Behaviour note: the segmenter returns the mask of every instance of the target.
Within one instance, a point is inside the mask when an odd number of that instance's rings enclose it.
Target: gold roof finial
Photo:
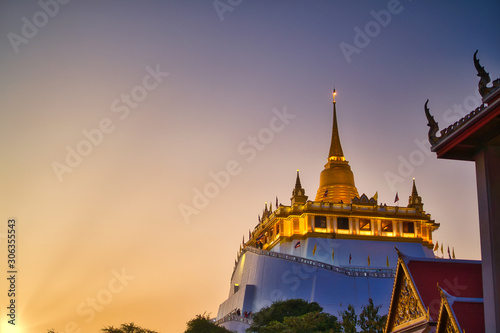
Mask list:
[[[335,87],[332,93],[333,97],[333,118],[332,133],[331,144],[329,154],[329,158],[332,157],[344,157],[343,152],[340,141],[338,127],[337,123],[336,108],[336,103],[335,98],[336,94]]]
[[[300,189],[302,188],[301,185],[299,173],[299,169],[297,169],[296,183],[295,186],[296,189]]]
[[[335,87],[332,92],[333,102],[333,117],[331,143],[328,157],[328,161],[320,175],[320,185],[317,191],[315,201],[339,203],[339,202],[350,203],[352,199],[358,196],[358,193],[354,181],[354,177],[347,160],[345,159],[340,141],[336,112],[336,103],[335,99],[336,95]]]
[[[415,178],[413,176],[413,185],[412,192],[412,196],[418,196],[418,193],[415,182]]]

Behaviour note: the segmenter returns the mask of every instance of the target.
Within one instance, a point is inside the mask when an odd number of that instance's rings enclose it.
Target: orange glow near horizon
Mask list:
[[[229,1],[232,10],[221,10],[201,1],[71,1],[45,1],[1,1],[0,78],[0,162],[1,168],[0,273],[7,273],[7,220],[11,217],[18,219],[18,316],[15,327],[6,323],[8,280],[0,279],[0,333],[67,332],[97,333],[101,328],[130,322],[163,333],[184,331],[189,320],[205,312],[217,317],[219,306],[227,297],[235,254],[251,232],[253,241],[264,208],[281,206],[279,219],[287,212],[300,168],[300,185],[313,201],[331,144],[332,111],[335,107],[345,157],[335,155],[326,163],[350,165],[360,194],[378,192],[378,204],[389,203],[380,218],[408,208],[391,206],[397,190],[402,201],[411,194],[412,177],[419,178],[418,189],[426,211],[441,227],[426,238],[453,247],[458,258],[481,259],[475,171],[473,163],[438,160],[429,150],[423,104],[428,97],[436,101],[434,113],[443,129],[462,115],[452,105],[471,107],[477,97],[477,79],[470,52],[471,44],[481,48],[481,62],[495,79],[499,75],[497,30],[477,26],[476,16],[487,22],[497,19],[500,3],[489,2],[480,6],[463,1],[453,7],[453,15],[428,15],[449,12],[447,3],[404,2],[404,10],[361,51],[344,55],[343,46],[355,43],[355,24],[363,28],[371,10],[379,13],[386,4],[373,2],[290,2]],[[307,233],[304,217],[292,217],[280,225],[280,235],[299,236]],[[334,215],[350,210],[349,203],[308,203],[320,212],[330,205]],[[334,85],[331,107],[324,92],[336,83],[344,93],[337,109]],[[425,52],[417,39],[404,37],[425,35]],[[335,231],[349,239],[350,230]],[[92,24],[85,24],[88,14],[92,12]],[[445,76],[447,84],[438,84]]]

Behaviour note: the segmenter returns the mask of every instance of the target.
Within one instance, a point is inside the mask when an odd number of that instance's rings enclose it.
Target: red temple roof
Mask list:
[[[449,294],[456,297],[477,298],[482,298],[482,278],[481,261],[475,261],[436,259],[425,259],[407,258],[407,267],[423,303],[429,310],[429,314],[432,320],[436,321],[438,319],[441,297],[437,287],[437,284]]]
[[[485,332],[484,313],[484,304],[481,302],[453,301],[452,308],[456,319],[459,324],[462,331],[469,332]]]

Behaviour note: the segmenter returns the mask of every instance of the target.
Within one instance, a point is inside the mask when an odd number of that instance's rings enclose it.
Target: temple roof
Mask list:
[[[410,332],[418,328],[423,329],[431,323],[437,324],[439,333],[441,327],[446,326],[447,315],[442,312],[446,310],[460,328],[469,332],[467,328],[474,327],[470,332],[483,332],[478,328],[484,327],[483,306],[482,274],[481,261],[428,258],[418,258],[405,255],[398,251],[399,259],[386,328],[386,332]],[[405,313],[412,313],[408,316],[401,314]]]
[[[338,128],[335,97],[336,93],[334,89],[333,94],[333,112],[332,133],[331,142],[327,164],[325,165],[325,169],[321,172],[320,179],[320,184],[316,196],[315,201],[337,203],[341,202],[346,203],[350,203],[353,198],[358,197],[358,192],[354,182],[354,177],[348,162],[344,156],[340,140]]]
[[[437,321],[439,313],[439,307],[434,306],[435,303],[439,304],[441,297],[437,285],[451,295],[455,296],[471,298],[483,298],[481,261],[473,261],[445,259],[430,259],[414,258],[407,261],[407,267],[415,286],[424,305],[428,308],[431,319]]]
[[[344,156],[340,141],[337,122],[336,107],[336,103],[334,98],[333,103],[333,116],[332,135],[330,148],[329,153],[329,158],[333,156],[338,157],[342,157]],[[334,92],[334,97],[335,95],[335,90]]]
[[[500,78],[494,80],[491,86],[488,85],[490,81],[489,75],[479,63],[475,52],[474,57],[474,64],[478,72],[478,76],[481,78],[478,85],[480,93],[482,97],[482,104],[460,119],[446,128],[439,130],[439,126],[430,112],[428,105],[429,99],[424,106],[424,110],[428,121],[429,131],[428,136],[431,147],[431,151],[435,152],[439,158],[473,161],[478,148],[486,144],[492,145],[496,145],[500,144],[500,137],[498,134],[500,130]]]
[[[457,300],[452,303],[451,307],[454,313],[456,319],[459,325],[463,332],[485,332],[484,311],[484,303],[480,302],[467,301],[467,299],[462,300]]]

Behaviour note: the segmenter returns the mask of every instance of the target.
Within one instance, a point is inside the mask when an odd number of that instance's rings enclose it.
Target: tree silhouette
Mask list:
[[[114,326],[109,326],[101,329],[101,332],[106,333],[159,333],[159,332],[147,329],[137,326],[132,322],[131,323],[127,323],[123,324],[118,328],[112,327]]]
[[[108,326],[101,329],[100,332],[107,333],[159,333],[159,332],[137,326],[132,322],[131,323],[127,323],[121,324],[121,325],[118,329],[113,326]],[[57,333],[54,329],[50,329],[46,331],[48,332],[46,333]]]
[[[285,317],[283,323],[275,321],[271,322],[268,326],[262,329],[262,332],[267,333],[285,333],[283,332],[292,333],[316,333],[320,332],[337,333],[341,333],[341,327],[336,317],[330,314],[316,311],[317,312],[310,312],[304,315],[296,317]]]
[[[323,308],[318,303],[314,302],[310,303],[302,299],[292,299],[284,301],[277,301],[273,303],[269,307],[265,307],[253,315],[253,324],[246,330],[249,332],[266,333],[265,328],[272,323],[270,322],[284,323],[284,319],[288,317],[298,317],[313,312],[322,312]]]
[[[219,326],[212,322],[211,322],[208,314],[199,315],[198,315],[187,323],[187,328],[184,333],[230,333],[232,332],[223,327]]]
[[[362,307],[363,309],[359,317],[359,324],[363,332],[370,333],[383,333],[384,331],[387,315],[382,316],[378,314],[378,312],[382,305],[374,306],[372,299],[370,297],[368,305]]]
[[[348,305],[348,309],[340,313],[342,320],[341,324],[343,329],[343,332],[348,333],[355,333],[357,332],[356,327],[358,323],[358,316],[356,315],[354,307],[352,305]]]

